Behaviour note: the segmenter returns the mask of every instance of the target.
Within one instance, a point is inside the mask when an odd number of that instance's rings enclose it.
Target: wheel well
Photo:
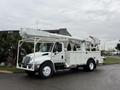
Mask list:
[[[96,64],[94,59],[93,58],[89,58],[87,61],[88,64],[88,61],[92,61]]]
[[[53,67],[54,72],[55,71],[55,67],[52,61],[48,60],[44,62],[40,65],[41,68],[41,65],[46,64],[44,63],[51,64]]]
[[[53,64],[52,61],[48,60],[44,62],[41,64],[41,65],[45,63],[49,63]]]

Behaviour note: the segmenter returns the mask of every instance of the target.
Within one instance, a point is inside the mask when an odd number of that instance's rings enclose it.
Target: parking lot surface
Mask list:
[[[0,73],[0,90],[120,90],[120,66],[119,64],[117,65],[106,65],[100,66],[93,72],[85,72],[81,70],[79,71],[74,72],[68,71],[60,72],[56,74],[52,77],[48,79],[44,80],[41,79],[36,76],[37,77],[28,77],[26,74],[22,73],[14,74],[10,74]]]

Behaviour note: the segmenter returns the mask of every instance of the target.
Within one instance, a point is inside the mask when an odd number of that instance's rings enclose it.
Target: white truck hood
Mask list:
[[[35,54],[33,53],[27,55],[25,55],[29,57],[34,58],[34,54],[35,56],[35,58],[43,56],[49,56],[50,52],[35,52]]]
[[[31,62],[31,65],[34,61],[34,64],[40,64],[45,61],[48,60],[52,59],[50,58],[51,52],[35,52],[35,59],[34,57],[34,53],[32,53],[25,56],[27,56],[31,58],[30,64]]]

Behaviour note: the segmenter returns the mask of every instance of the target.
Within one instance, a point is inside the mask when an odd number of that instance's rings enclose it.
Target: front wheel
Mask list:
[[[44,79],[51,77],[53,74],[53,65],[50,63],[43,63],[40,67],[39,72],[39,76]]]

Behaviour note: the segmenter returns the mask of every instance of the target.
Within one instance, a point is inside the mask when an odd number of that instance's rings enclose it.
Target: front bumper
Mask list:
[[[40,65],[32,64],[20,64],[16,66],[16,68],[29,71],[37,71],[39,69]]]

